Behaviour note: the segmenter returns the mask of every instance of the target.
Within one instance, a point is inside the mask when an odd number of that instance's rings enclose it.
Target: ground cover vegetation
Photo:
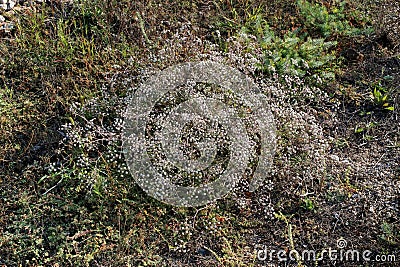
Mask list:
[[[396,255],[400,261],[400,156],[399,119],[400,65],[399,21],[400,5],[398,1],[374,0],[280,0],[148,1],[61,0],[57,1],[20,1],[10,10],[0,10],[4,20],[0,32],[0,266],[265,266],[269,262],[257,260],[257,251],[266,247],[270,250],[314,250],[318,252],[329,247],[336,248],[338,240],[345,240],[349,249],[371,250],[374,255]],[[252,193],[238,189],[212,205],[199,208],[177,208],[162,203],[146,195],[135,183],[128,171],[122,154],[120,137],[124,111],[131,92],[156,71],[178,63],[208,59],[232,66],[254,79],[268,98],[277,128],[277,148],[272,169],[262,187]],[[304,260],[299,258],[286,262],[295,266],[334,266],[331,261]],[[336,266],[397,266],[393,263],[341,261]]]

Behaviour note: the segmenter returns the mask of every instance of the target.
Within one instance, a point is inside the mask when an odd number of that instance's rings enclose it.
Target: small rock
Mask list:
[[[1,15],[0,16],[0,23],[5,22],[5,18]]]
[[[333,160],[338,162],[340,160],[338,156],[336,155],[330,155],[330,158]]]
[[[203,248],[199,248],[197,252],[202,256],[207,256],[211,255],[211,252],[207,249]]]

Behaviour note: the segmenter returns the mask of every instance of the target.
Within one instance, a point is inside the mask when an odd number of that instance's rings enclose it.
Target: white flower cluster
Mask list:
[[[155,58],[155,66],[159,63],[171,65],[182,60],[209,60],[231,66],[252,77],[257,77],[256,82],[270,101],[270,108],[274,115],[278,132],[277,140],[278,144],[274,165],[270,173],[263,190],[257,195],[259,208],[263,213],[271,215],[273,208],[273,201],[267,192],[275,188],[283,188],[297,195],[305,192],[312,191],[316,181],[321,178],[325,170],[325,156],[330,147],[329,136],[325,136],[319,115],[322,111],[317,109],[318,103],[326,103],[329,99],[326,92],[316,87],[307,86],[299,77],[273,75],[267,78],[258,72],[258,67],[262,62],[262,52],[255,42],[248,42],[252,39],[247,36],[245,43],[240,37],[233,37],[227,40],[229,49],[227,53],[221,52],[218,46],[208,41],[200,39],[193,33],[197,30],[189,23],[184,24],[174,33],[164,33],[168,38],[160,40],[164,45],[157,55],[149,55]],[[71,122],[64,125],[61,130],[65,135],[64,143],[80,155],[74,155],[74,161],[79,168],[89,168],[94,165],[98,170],[102,159],[108,167],[118,171],[122,176],[129,175],[128,170],[124,164],[120,149],[120,133],[123,121],[122,113],[129,99],[111,95],[105,87],[101,95],[88,100],[84,103],[76,103],[71,106]],[[150,67],[139,72],[139,80],[151,76],[153,69]],[[237,195],[237,199],[242,199],[239,192],[245,189],[237,189],[233,194]],[[110,78],[111,84],[118,79],[117,75]],[[243,200],[240,205],[254,205]],[[133,82],[128,82],[123,86],[131,86]],[[331,107],[336,109],[335,104],[330,103]],[[183,50],[185,57],[179,55]],[[101,171],[95,173],[101,176]]]
[[[130,175],[124,162],[120,146],[120,134],[123,122],[121,114],[125,106],[125,98],[111,95],[104,88],[101,96],[92,98],[82,103],[77,102],[72,104],[69,111],[68,122],[60,126],[59,133],[63,136],[61,143],[63,150],[69,153],[62,162],[50,163],[47,171],[51,174],[58,173],[67,174],[79,182],[79,184],[76,190],[86,190],[89,195],[94,192],[101,194],[100,189],[107,193],[107,188],[110,168],[117,174],[124,176]]]
[[[319,181],[323,179],[326,168],[326,158],[330,149],[332,137],[325,134],[322,116],[328,116],[328,120],[335,121],[334,111],[338,109],[338,102],[332,102],[326,91],[320,88],[306,84],[303,79],[295,76],[274,74],[270,77],[266,77],[256,71],[262,62],[262,52],[255,43],[241,42],[240,38],[233,37],[228,40],[230,51],[226,54],[217,49],[198,55],[199,60],[210,60],[230,65],[255,78],[259,86],[269,98],[271,109],[275,117],[278,132],[277,149],[274,166],[269,175],[272,179],[266,179],[266,188],[272,189],[275,185],[279,183],[279,190],[283,189],[290,193],[298,196],[306,192],[312,192]],[[254,197],[259,199],[259,211],[270,216],[273,216],[274,204],[267,194],[260,194]],[[252,203],[239,196],[240,188],[233,192],[241,208]],[[323,110],[318,107],[327,106],[332,110]]]

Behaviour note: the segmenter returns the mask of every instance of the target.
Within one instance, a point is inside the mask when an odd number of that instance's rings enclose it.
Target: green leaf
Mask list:
[[[355,132],[356,133],[361,133],[361,132],[365,131],[365,129],[361,127],[356,127]]]

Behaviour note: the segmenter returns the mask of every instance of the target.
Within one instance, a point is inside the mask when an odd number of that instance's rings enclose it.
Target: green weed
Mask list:
[[[380,82],[379,82],[372,84],[371,98],[374,104],[378,107],[388,111],[393,111],[395,106],[391,106],[389,97],[390,93],[388,89],[383,86]]]
[[[315,35],[314,31],[325,38],[333,36],[354,35],[358,35],[365,32],[367,30],[370,34],[372,30],[371,27],[360,29],[352,25],[351,20],[356,19],[358,23],[356,24],[364,24],[365,17],[360,16],[362,15],[353,9],[352,12],[345,12],[348,8],[348,1],[335,1],[331,4],[325,3],[326,5],[318,3],[312,3],[306,0],[298,0],[297,3],[298,7],[308,34]]]

